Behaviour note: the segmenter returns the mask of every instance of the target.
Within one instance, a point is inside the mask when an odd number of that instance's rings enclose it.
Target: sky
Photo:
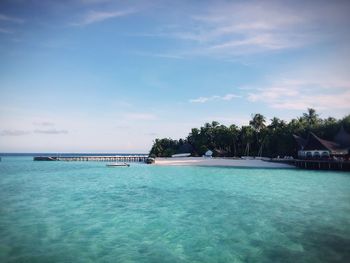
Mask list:
[[[33,0],[0,0],[0,152],[95,152],[144,153],[148,152],[155,138],[171,137],[175,139],[186,137],[192,128],[214,120],[226,125],[247,125],[253,113],[262,113],[268,121],[274,116],[287,120],[300,116],[310,107],[315,108],[322,118],[332,117],[341,118],[350,113],[350,1],[179,1],[120,1],[98,0],[45,1]]]

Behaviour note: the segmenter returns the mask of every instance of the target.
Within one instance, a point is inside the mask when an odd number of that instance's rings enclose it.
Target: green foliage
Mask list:
[[[252,119],[249,123],[252,127],[254,130],[258,132],[266,127],[265,124],[266,120],[264,116],[260,114],[254,114],[256,115],[252,116]]]
[[[192,128],[186,139],[174,140],[168,138],[156,139],[150,152],[151,155],[159,157],[168,157],[178,152],[182,145],[186,144],[190,144],[193,149],[191,153],[194,156],[201,156],[209,149],[213,151],[215,156],[240,156],[247,155],[249,149],[249,155],[258,156],[258,155],[271,157],[282,156],[295,156],[297,152],[297,146],[293,137],[293,133],[306,138],[310,130],[324,139],[332,140],[342,125],[348,132],[350,129],[350,114],[340,120],[330,117],[325,119],[321,119],[314,109],[308,109],[301,117],[290,120],[288,123],[275,117],[271,119],[270,125],[266,125],[266,118],[260,114],[254,114],[248,126],[243,126],[240,128],[233,124],[228,127],[216,121],[209,123],[205,123],[201,128]]]
[[[320,121],[319,116],[313,108],[308,108],[307,111],[307,113],[304,113],[302,118],[305,120],[309,127],[311,127],[317,125]]]
[[[179,141],[170,139],[171,138],[165,138],[161,139],[157,139],[155,140],[151,150],[150,152],[150,156],[163,157],[171,157],[172,154],[175,154],[179,146]]]

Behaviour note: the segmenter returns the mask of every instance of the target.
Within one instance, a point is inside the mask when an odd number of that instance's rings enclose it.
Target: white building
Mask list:
[[[213,153],[211,150],[209,150],[205,153],[205,157],[212,157]]]

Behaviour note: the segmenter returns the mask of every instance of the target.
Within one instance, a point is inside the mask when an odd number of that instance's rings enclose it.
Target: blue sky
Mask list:
[[[340,118],[350,113],[350,3],[346,1],[119,1],[97,0],[54,1],[22,0],[10,1],[2,0],[0,7],[0,152],[147,152],[156,137],[186,137],[191,127],[198,127],[208,121],[216,120],[226,125],[232,124],[241,125],[248,123],[252,113],[261,113],[269,119],[275,116],[287,120],[300,115],[309,107],[315,107],[322,117],[332,116]]]

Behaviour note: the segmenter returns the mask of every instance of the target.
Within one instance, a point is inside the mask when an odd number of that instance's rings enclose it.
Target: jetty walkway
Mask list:
[[[148,158],[148,155],[130,155],[126,156],[122,155],[117,155],[115,156],[39,156],[33,157],[34,162],[35,161],[68,161],[66,162],[73,161],[79,161],[83,162],[85,161],[106,162],[146,162]]]
[[[331,170],[346,171],[350,171],[350,161],[332,160],[325,160],[319,159],[321,160],[299,159],[272,159],[271,162],[282,163],[290,164],[302,169],[315,170]]]
[[[39,156],[33,157],[33,161],[64,161],[68,162],[75,161],[85,162],[89,161],[100,162],[133,162],[154,163],[154,159],[148,157],[148,155],[124,155],[102,156],[90,156],[83,156]],[[279,163],[283,163],[295,166],[301,169],[322,170],[331,170],[346,171],[350,171],[350,161],[330,160],[315,160],[293,159],[270,159],[264,161]]]
[[[320,170],[333,170],[346,171],[350,171],[350,161],[346,161],[326,160],[295,160],[295,165],[299,168],[305,169]]]

